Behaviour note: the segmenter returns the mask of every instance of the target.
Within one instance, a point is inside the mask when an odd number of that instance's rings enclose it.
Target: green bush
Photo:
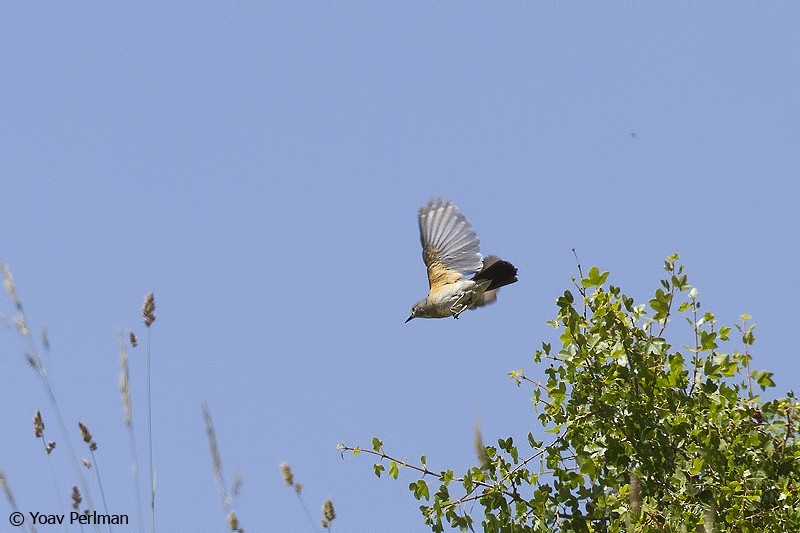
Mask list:
[[[696,289],[692,289],[677,254],[665,260],[666,277],[647,306],[637,305],[616,286],[606,286],[607,273],[592,267],[586,277],[573,280],[578,296],[567,290],[557,299],[558,315],[550,324],[560,332],[560,349],[544,342],[534,361],[547,363],[545,382],[533,381],[522,370],[509,373],[517,384],[533,387],[533,402],[545,431],[553,435],[546,446],[529,434],[527,444],[499,438],[497,446],[484,446],[476,430],[479,464],[458,477],[452,470],[433,471],[422,456],[419,465],[400,461],[385,453],[382,442],[375,437],[371,450],[340,445],[340,450],[369,453],[380,458],[373,468],[379,477],[388,461],[390,476],[396,478],[401,467],[421,474],[409,487],[420,505],[425,523],[434,531],[443,531],[446,525],[472,531],[478,518],[468,512],[476,501],[483,514],[480,528],[486,531],[543,532],[631,532],[635,531],[718,532],[800,532],[800,444],[797,439],[798,403],[793,394],[765,402],[757,393],[774,386],[770,372],[750,370],[753,327],[744,314],[735,329],[718,324],[712,313],[701,313]],[[665,338],[666,329],[681,315],[689,323],[691,343],[676,350]],[[739,350],[725,347],[738,338]]]

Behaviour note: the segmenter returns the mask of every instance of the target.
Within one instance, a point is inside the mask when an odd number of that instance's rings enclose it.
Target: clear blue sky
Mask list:
[[[462,470],[474,463],[472,424],[479,415],[487,443],[537,428],[527,389],[515,387],[506,372],[522,368],[539,377],[532,350],[555,335],[546,324],[574,269],[573,246],[586,267],[596,264],[641,302],[657,288],[664,257],[680,251],[705,308],[730,325],[745,311],[757,323],[754,367],[775,370],[776,395],[797,387],[800,374],[797,324],[800,206],[800,4],[629,5],[422,3],[200,3],[65,4],[7,3],[0,18],[2,89],[0,100],[0,256],[12,270],[32,326],[48,328],[52,350],[45,360],[68,424],[84,420],[94,434],[111,512],[136,514],[118,384],[117,330],[144,332],[139,312],[145,292],[155,291],[158,318],[153,331],[153,395],[159,531],[224,531],[226,524],[214,483],[200,406],[207,401],[214,417],[226,476],[241,468],[245,483],[235,506],[245,531],[311,531],[294,494],[280,482],[279,462],[291,463],[315,518],[324,499],[334,500],[337,531],[425,531],[405,472],[399,481],[374,478],[369,457],[340,459],[336,443],[368,445],[373,434],[383,438],[387,452],[414,459],[427,452],[430,467]],[[520,282],[502,290],[497,304],[453,319],[404,322],[411,305],[428,290],[417,235],[416,210],[429,196],[453,199],[476,227],[484,252],[498,254],[518,265]],[[31,430],[33,412],[42,408],[50,437],[62,440],[41,387],[22,354],[27,348],[13,330],[0,330],[0,463],[24,511],[59,512],[47,464]],[[130,350],[139,457],[145,459],[144,350]],[[55,460],[66,495],[74,481],[61,446]],[[0,531],[10,531],[2,499]],[[9,318],[13,307],[3,294],[2,314]]]

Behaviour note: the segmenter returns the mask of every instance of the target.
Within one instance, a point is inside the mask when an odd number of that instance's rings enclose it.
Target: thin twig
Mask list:
[[[669,283],[670,286],[669,299],[667,304],[667,308],[661,327],[657,336],[660,339],[665,329],[670,316],[671,308],[674,299],[675,291],[675,287],[674,283]],[[675,267],[674,261],[671,265],[671,270],[667,271],[670,273],[670,280],[674,277]]]
[[[535,381],[527,377],[527,376],[523,374],[519,376],[521,380],[526,381],[532,384],[542,390],[548,393],[548,389],[538,381]]]
[[[742,326],[743,340],[746,366],[747,370],[748,383],[749,393],[751,398],[754,396],[753,391],[752,376],[750,366],[750,359],[748,347],[748,343],[744,341],[747,335],[746,329],[746,325],[747,321],[745,319]]]
[[[699,366],[699,353],[700,349],[699,340],[699,327],[697,323],[697,304],[694,298],[692,302],[693,316],[693,327],[695,339],[695,347],[693,359],[693,376],[688,395],[691,397],[696,383],[697,374]]]
[[[582,284],[578,283],[573,280],[578,290],[582,297],[583,301],[583,317],[585,321],[587,319],[588,311],[588,307],[586,297],[586,288]],[[581,280],[584,278],[580,261],[577,255],[576,249],[572,248],[573,254],[576,260],[577,266]]]
[[[575,247],[574,249],[573,247],[571,251],[572,251],[577,263],[577,265],[581,278],[583,278],[582,267],[581,269],[581,264],[577,255]]]

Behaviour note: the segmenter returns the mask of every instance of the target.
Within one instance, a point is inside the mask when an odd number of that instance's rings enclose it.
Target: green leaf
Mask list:
[[[511,456],[514,463],[515,464],[519,463],[518,462],[518,450],[516,446],[510,445],[509,449],[508,451]],[[511,438],[509,438],[510,442]]]
[[[694,476],[699,474],[703,469],[705,461],[702,457],[695,457],[692,462],[692,464],[689,470],[689,473]]]
[[[555,404],[559,404],[563,403],[566,397],[566,385],[563,381],[559,382],[557,387],[548,390],[549,395]]]
[[[429,488],[426,482],[422,479],[413,482],[409,485],[409,489],[413,491],[415,498],[418,500],[425,497],[425,500],[429,500]]]
[[[591,478],[589,479],[595,480],[597,471],[596,465],[591,458],[584,458],[580,465],[580,473],[587,475]]]
[[[775,382],[771,379],[774,373],[765,371],[754,370],[752,373],[752,377],[761,388],[763,390],[770,387],[775,387]]]
[[[595,265],[589,269],[588,277],[581,280],[581,285],[584,287],[602,286],[605,282],[610,272],[604,272],[601,274],[599,270]]]
[[[391,461],[390,464],[389,474],[392,478],[397,479],[399,474],[399,472],[398,465],[396,461]]]
[[[381,477],[381,473],[385,470],[385,468],[382,464],[378,463],[374,463],[374,472],[376,476],[380,478]]]
[[[471,492],[474,486],[474,485],[470,470],[463,477],[463,481],[462,483],[464,487],[464,488],[468,493]]]
[[[669,311],[669,304],[671,300],[671,295],[659,289],[657,289],[655,297],[648,302],[650,306],[656,313],[654,317],[655,320],[660,320],[666,318],[667,314]]]
[[[560,307],[568,307],[574,302],[574,298],[572,294],[569,290],[565,290],[563,295],[557,299],[557,305]]]
[[[700,331],[700,345],[701,351],[708,351],[716,349],[718,346],[715,341],[717,334],[716,332]]]
[[[373,450],[377,452],[380,452],[382,448],[383,444],[383,442],[379,439],[377,437],[373,437],[372,442]]]
[[[754,324],[750,326],[749,326],[746,332],[744,332],[742,339],[743,343],[747,345],[751,345],[753,344],[755,339],[754,340],[753,330],[755,326]]]
[[[439,479],[446,485],[450,483],[453,479],[454,478],[454,474],[453,470],[449,470],[442,472],[442,473]]]
[[[687,282],[687,274],[677,276],[673,275],[672,278],[672,283],[675,288],[679,291],[684,292],[690,289],[691,287]]]

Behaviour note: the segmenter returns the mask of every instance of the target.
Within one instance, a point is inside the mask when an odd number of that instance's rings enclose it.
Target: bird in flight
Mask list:
[[[463,311],[491,303],[496,299],[497,289],[517,281],[517,267],[494,256],[483,257],[480,252],[480,242],[472,226],[455,205],[441,199],[431,200],[419,209],[418,217],[423,256],[427,271],[430,289],[426,298],[415,303],[406,322],[414,318],[442,318],[452,316],[457,319]]]

